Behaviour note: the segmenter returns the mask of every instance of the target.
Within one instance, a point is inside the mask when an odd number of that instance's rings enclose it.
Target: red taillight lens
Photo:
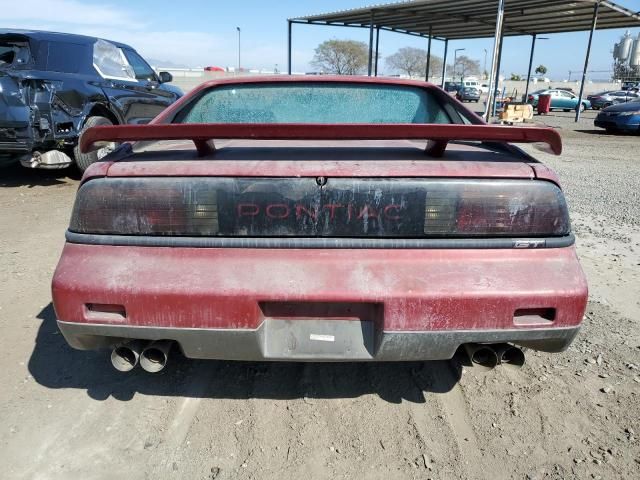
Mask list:
[[[131,179],[110,180],[102,179],[89,182],[80,188],[75,204],[70,227],[72,231],[84,233],[133,235],[218,235],[218,218],[216,190],[199,187],[198,182],[173,181],[162,179],[139,180]]]
[[[465,179],[359,178],[329,178],[321,188],[314,178],[213,178],[102,178],[88,181],[79,189],[70,226],[71,232],[92,234],[168,236],[323,237],[415,238],[516,237],[566,236],[571,232],[565,199],[558,186],[550,182],[530,180]]]
[[[463,237],[522,236],[563,236],[571,232],[566,203],[560,189],[555,185],[548,182],[530,181],[499,180],[497,181],[450,181],[445,190],[433,189],[427,193],[425,224],[425,234],[437,234]]]

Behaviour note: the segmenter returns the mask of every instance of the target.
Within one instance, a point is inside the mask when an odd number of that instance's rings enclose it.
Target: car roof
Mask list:
[[[299,75],[257,75],[253,76],[227,77],[209,80],[202,83],[189,92],[192,97],[200,91],[216,86],[232,84],[255,84],[262,85],[275,84],[298,83],[355,84],[392,85],[408,86],[412,86],[424,89],[439,89],[439,87],[433,83],[421,80],[407,79],[395,77],[380,77],[358,76],[336,75],[325,75],[309,78]],[[445,82],[458,85],[456,82]]]
[[[55,41],[88,44],[92,44],[100,39],[108,41],[119,47],[134,50],[131,46],[123,43],[96,37],[83,35],[58,32],[36,30],[20,29],[0,29],[0,36],[7,35],[12,35],[23,36],[38,42],[43,41]]]
[[[610,112],[617,112],[634,111],[638,111],[638,104],[640,103],[640,99],[636,99],[625,103],[616,104],[609,107],[605,108],[605,111]]]

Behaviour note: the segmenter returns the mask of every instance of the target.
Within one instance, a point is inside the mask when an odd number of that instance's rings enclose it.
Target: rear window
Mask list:
[[[240,84],[215,87],[201,97],[184,113],[175,120],[180,123],[451,123],[450,118],[432,94],[424,89],[408,86],[394,85],[338,84],[315,83],[281,84]]]

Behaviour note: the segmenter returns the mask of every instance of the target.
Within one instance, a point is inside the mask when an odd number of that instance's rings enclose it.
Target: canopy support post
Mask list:
[[[376,31],[375,50],[374,71],[374,76],[377,77],[378,75],[378,71],[379,49],[380,26],[376,26]]]
[[[529,64],[528,71],[527,80],[525,88],[524,100],[525,104],[527,101],[529,90],[529,84],[530,84],[532,68],[536,43],[537,35],[535,32],[532,36],[532,42],[530,54]]]
[[[432,28],[430,25],[429,30],[428,46],[427,53],[426,69],[425,74],[425,82],[429,81],[430,72],[431,56],[432,34]]]
[[[441,86],[443,89],[445,85],[446,71],[447,60],[448,46],[448,39],[445,39],[445,43],[444,54],[442,72]]]
[[[600,1],[595,2],[591,29],[590,33],[582,76],[582,78],[579,95],[579,101],[576,106],[576,110],[575,123],[579,122],[581,113],[581,109],[587,72],[589,64],[593,37],[597,24]]]
[[[499,54],[498,55],[497,67],[496,88],[498,88],[500,80],[500,74],[504,42],[503,44],[504,39],[504,27],[501,33],[500,38]],[[497,108],[495,100],[492,109],[492,116],[495,117]]]
[[[497,71],[497,65],[504,19],[504,0],[499,0],[496,22],[496,26],[494,46],[492,57],[492,66],[489,84],[489,91],[485,113],[485,119],[488,123],[492,109],[492,105],[495,105],[495,100],[496,78],[499,73]]]
[[[374,32],[374,11],[372,10],[370,15],[369,36],[369,47],[368,70],[368,76],[371,77],[373,70],[373,54]]]
[[[288,58],[288,68],[287,70],[289,75],[293,74],[292,73],[292,23],[289,19],[288,24]]]

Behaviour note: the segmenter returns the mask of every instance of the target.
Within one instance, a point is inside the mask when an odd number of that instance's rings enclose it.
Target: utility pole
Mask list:
[[[235,27],[237,28],[238,36],[238,74],[240,73],[241,69],[241,28],[239,27]]]

